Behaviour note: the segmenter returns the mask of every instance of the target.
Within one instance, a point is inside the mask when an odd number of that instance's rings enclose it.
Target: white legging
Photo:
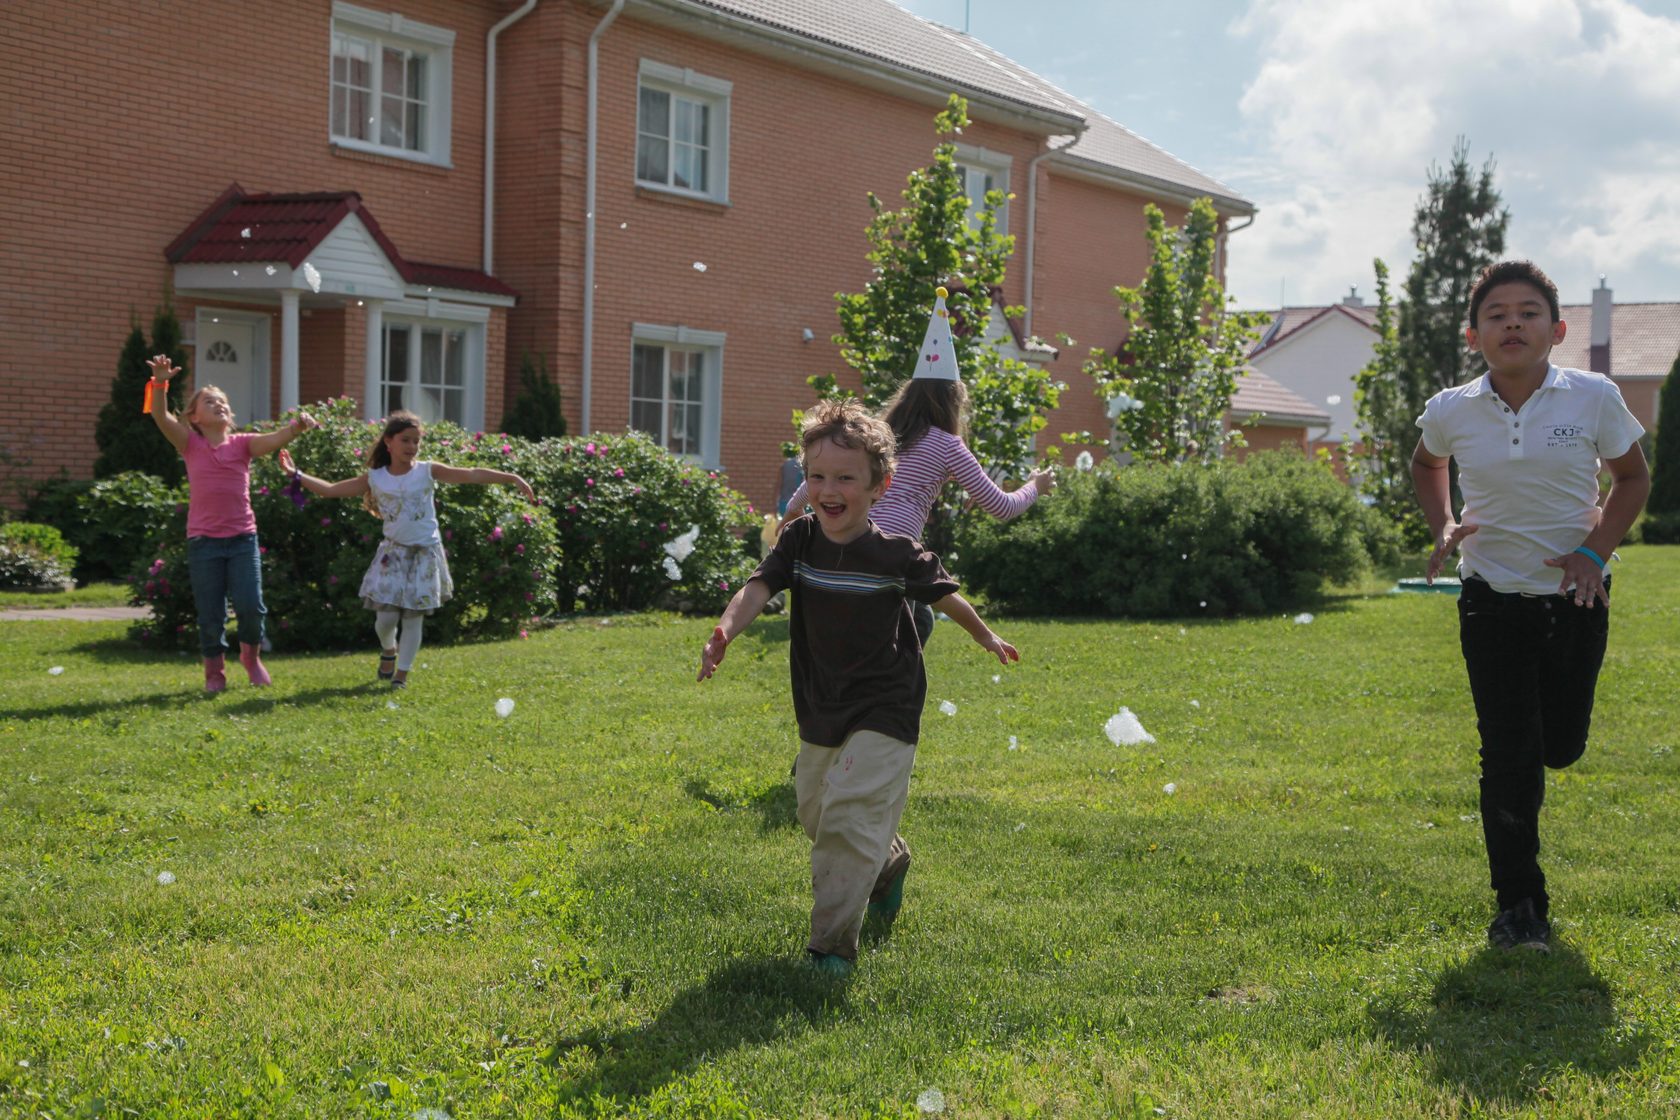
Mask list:
[[[375,623],[376,633],[383,649],[389,649],[394,644],[398,645],[397,670],[407,673],[412,667],[414,659],[421,645],[424,615],[421,611],[403,610],[381,610],[376,612]],[[398,644],[397,638],[399,619],[401,623],[401,638]]]

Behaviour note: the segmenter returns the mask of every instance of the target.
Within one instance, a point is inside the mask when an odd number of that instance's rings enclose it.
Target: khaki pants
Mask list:
[[[916,746],[870,730],[854,732],[840,747],[824,747],[802,742],[796,766],[795,783],[799,819],[812,843],[811,855],[813,903],[809,949],[855,961],[864,908],[872,896],[884,893],[892,878],[910,862],[909,846],[895,833],[905,805]]]

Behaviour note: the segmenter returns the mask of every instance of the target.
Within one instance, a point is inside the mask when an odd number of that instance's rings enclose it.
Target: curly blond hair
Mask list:
[[[802,466],[811,447],[824,440],[828,440],[843,448],[862,450],[869,459],[871,468],[871,486],[877,485],[895,469],[897,441],[891,428],[884,422],[872,414],[855,397],[842,400],[824,400],[805,412],[801,433],[801,462]]]

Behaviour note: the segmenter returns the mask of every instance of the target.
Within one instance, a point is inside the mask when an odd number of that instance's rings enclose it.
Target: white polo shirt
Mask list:
[[[1600,519],[1598,478],[1602,461],[1623,456],[1644,433],[1613,382],[1602,374],[1550,365],[1541,385],[1516,413],[1497,395],[1486,373],[1474,381],[1436,393],[1417,422],[1429,453],[1457,460],[1464,503],[1459,522],[1480,528],[1461,542],[1460,576],[1478,575],[1499,592],[1556,593],[1561,573],[1543,562],[1579,547]]]

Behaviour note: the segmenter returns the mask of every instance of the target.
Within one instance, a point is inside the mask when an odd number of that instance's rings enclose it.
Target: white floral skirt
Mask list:
[[[453,584],[442,545],[404,545],[382,539],[370,566],[361,584],[359,593],[365,607],[372,610],[402,610],[432,612],[453,597]]]

